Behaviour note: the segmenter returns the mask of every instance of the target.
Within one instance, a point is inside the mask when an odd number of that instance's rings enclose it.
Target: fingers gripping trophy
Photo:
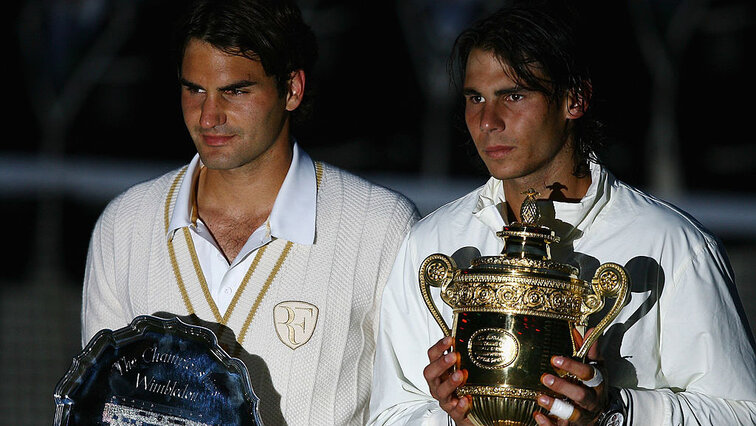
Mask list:
[[[460,362],[457,368],[467,370],[467,381],[456,390],[459,397],[472,395],[472,406],[469,416],[474,424],[508,426],[536,424],[531,413],[540,409],[536,400],[539,393],[561,398],[540,383],[541,374],[551,370],[550,357],[569,354],[582,362],[591,346],[617,316],[625,303],[629,285],[628,274],[619,264],[605,263],[598,268],[590,282],[580,280],[578,268],[551,260],[550,244],[559,242],[559,237],[547,227],[538,225],[539,213],[535,198],[539,193],[529,190],[521,209],[522,223],[514,222],[496,234],[505,240],[502,255],[480,257],[473,260],[468,269],[459,269],[452,258],[443,254],[432,254],[425,259],[419,270],[420,289],[429,310],[445,334],[453,337],[455,351],[460,352]],[[589,336],[583,340],[581,333],[590,315],[603,309],[605,298],[615,298],[614,304]],[[430,286],[441,288],[441,299],[453,309],[454,324],[449,329],[430,295]]]

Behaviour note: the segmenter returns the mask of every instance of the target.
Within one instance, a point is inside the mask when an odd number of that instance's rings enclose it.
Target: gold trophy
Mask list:
[[[464,385],[457,389],[457,396],[472,395],[472,406],[469,417],[474,424],[503,426],[536,425],[532,413],[541,409],[536,400],[538,394],[543,393],[557,398],[561,397],[540,383],[542,373],[554,371],[549,359],[554,355],[570,355],[583,361],[587,351],[619,313],[625,303],[629,285],[628,274],[619,264],[605,263],[599,267],[590,283],[579,279],[578,268],[551,260],[550,244],[559,242],[559,238],[549,228],[537,225],[539,214],[535,198],[539,194],[531,189],[527,193],[521,209],[522,223],[514,222],[496,234],[506,242],[502,255],[477,257],[468,269],[459,269],[452,258],[443,254],[432,254],[425,259],[419,270],[420,289],[429,310],[445,334],[454,338],[454,350],[459,352],[461,360],[457,368],[468,370],[468,377]],[[440,287],[442,300],[454,310],[454,322],[452,330],[448,327],[430,296],[429,286]],[[589,316],[604,307],[604,297],[616,297],[614,305],[584,341],[582,337]]]

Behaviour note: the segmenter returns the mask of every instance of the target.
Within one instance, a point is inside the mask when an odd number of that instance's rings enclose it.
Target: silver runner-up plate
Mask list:
[[[102,330],[95,335],[79,355],[75,357],[69,370],[56,386],[54,396],[56,406],[54,421],[55,426],[104,425],[184,425],[191,426],[214,425],[262,425],[258,410],[258,399],[251,387],[249,373],[244,363],[238,359],[230,357],[218,344],[216,334],[204,327],[186,324],[177,318],[165,319],[146,315],[137,317],[128,326],[114,331]]]

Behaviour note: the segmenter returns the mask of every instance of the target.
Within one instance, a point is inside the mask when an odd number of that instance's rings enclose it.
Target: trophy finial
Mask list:
[[[501,254],[508,257],[548,260],[551,258],[549,245],[553,242],[559,242],[559,238],[548,227],[537,225],[541,217],[537,204],[536,198],[540,193],[531,188],[522,193],[526,196],[521,206],[520,213],[521,221],[511,223],[496,234],[504,239],[504,248]]]
[[[536,197],[541,194],[532,188],[531,188],[521,194],[527,195],[521,206],[520,215],[522,224],[536,225],[540,218],[540,215],[538,207],[536,203]]]

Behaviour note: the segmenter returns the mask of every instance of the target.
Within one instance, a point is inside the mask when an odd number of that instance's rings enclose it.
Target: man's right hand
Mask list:
[[[469,395],[459,399],[455,393],[456,388],[464,383],[467,377],[467,371],[458,369],[454,372],[452,367],[459,364],[459,354],[455,351],[450,351],[453,341],[452,337],[447,336],[440,340],[428,350],[429,365],[424,370],[424,376],[429,386],[431,395],[438,401],[441,408],[450,415],[457,425],[473,425],[467,417],[473,400]]]

